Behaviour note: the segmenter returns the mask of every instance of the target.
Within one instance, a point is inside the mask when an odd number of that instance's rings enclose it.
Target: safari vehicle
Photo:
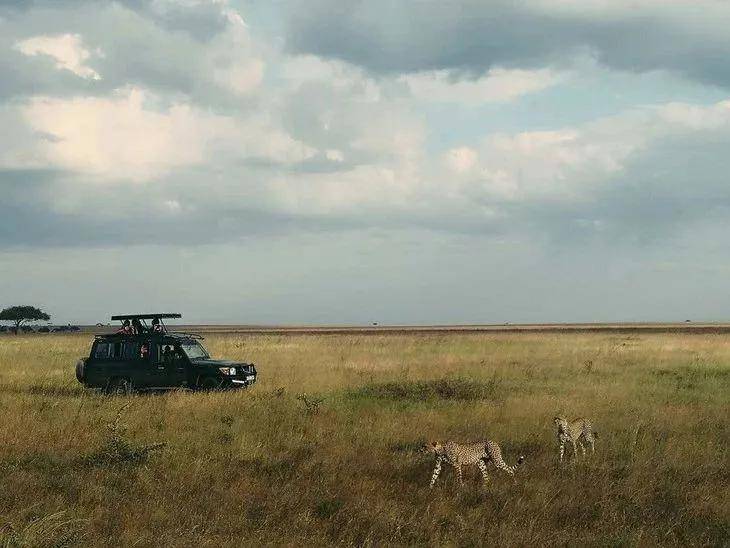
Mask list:
[[[181,318],[180,314],[160,314],[120,315],[110,318],[123,322],[123,327],[115,334],[96,335],[88,357],[80,359],[76,367],[76,376],[79,382],[88,387],[101,389],[110,394],[127,394],[137,391],[166,390],[178,388],[197,390],[217,390],[248,387],[256,381],[257,372],[254,364],[217,360],[212,359],[201,343],[202,337],[195,334],[175,332],[169,332],[162,320],[169,318]],[[152,320],[152,326],[147,326],[146,320]]]

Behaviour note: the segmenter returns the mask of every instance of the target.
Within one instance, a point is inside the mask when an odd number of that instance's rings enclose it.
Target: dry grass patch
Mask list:
[[[110,398],[81,389],[74,379],[74,361],[88,351],[90,337],[82,335],[0,336],[0,525],[0,545],[96,545],[237,546],[250,544],[325,545],[482,545],[488,541],[505,545],[662,545],[725,546],[729,537],[729,459],[730,347],[721,335],[663,335],[537,334],[339,335],[211,335],[205,343],[214,356],[257,362],[261,380],[249,391],[204,394],[186,393]],[[434,461],[416,450],[427,439],[467,441],[488,438],[499,441],[510,464],[522,453],[527,458],[515,481],[493,472],[491,486],[481,488],[478,470],[469,470],[462,490],[449,470],[432,492],[427,487]],[[600,434],[594,457],[558,466],[552,418],[557,413],[591,418]],[[116,434],[109,428],[123,406]]]

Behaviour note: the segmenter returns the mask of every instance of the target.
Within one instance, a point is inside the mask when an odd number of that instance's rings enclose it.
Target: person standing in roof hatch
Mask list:
[[[133,334],[138,334],[136,335],[142,334],[146,331],[145,330],[142,324],[138,318],[134,318],[132,321],[132,328]]]
[[[118,329],[116,333],[119,334],[131,335],[132,333],[132,328],[130,324],[129,320],[124,320],[120,329]]]
[[[163,326],[161,323],[159,318],[155,317],[152,321],[152,332],[155,333],[162,333],[164,330]]]

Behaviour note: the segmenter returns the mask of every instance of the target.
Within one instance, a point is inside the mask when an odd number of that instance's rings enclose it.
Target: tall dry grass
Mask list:
[[[214,394],[186,393],[110,398],[82,389],[74,379],[74,360],[88,352],[89,336],[0,336],[0,545],[167,545],[171,546],[280,544],[413,545],[667,545],[728,546],[729,532],[728,411],[730,400],[730,341],[719,335],[655,335],[625,336],[561,334],[210,336],[205,343],[214,356],[257,362],[260,380],[252,390]],[[478,440],[487,437],[499,441],[509,463],[522,453],[527,459],[514,482],[493,470],[490,487],[481,488],[478,470],[468,471],[466,487],[460,490],[448,469],[433,492],[427,488],[433,461],[415,450],[426,439]],[[600,433],[595,456],[558,466],[552,418],[555,414],[590,416]]]

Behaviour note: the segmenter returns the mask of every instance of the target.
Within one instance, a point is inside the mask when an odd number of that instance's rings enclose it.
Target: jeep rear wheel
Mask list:
[[[118,378],[110,380],[107,390],[110,395],[121,396],[127,396],[133,393],[133,388],[132,384],[130,380],[125,378]]]
[[[86,360],[82,358],[83,359],[79,359],[76,365],[76,377],[79,382],[82,383],[84,382],[85,374],[85,366]]]
[[[201,379],[199,385],[199,389],[206,391],[212,391],[220,389],[222,384],[221,380],[214,377],[207,376]]]

